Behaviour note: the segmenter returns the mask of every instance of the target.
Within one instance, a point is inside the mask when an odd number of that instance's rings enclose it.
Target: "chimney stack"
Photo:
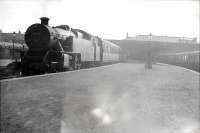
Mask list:
[[[48,25],[49,18],[47,17],[41,17],[40,20],[41,20],[41,24],[46,25]]]

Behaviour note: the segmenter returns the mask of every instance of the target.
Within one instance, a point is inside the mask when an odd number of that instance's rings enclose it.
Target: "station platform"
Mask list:
[[[200,131],[198,126],[200,123],[200,101],[199,74],[180,67],[162,64],[154,64],[152,69],[145,69],[144,64],[140,63],[127,62],[94,68],[68,72],[21,78],[5,80],[0,81],[1,85],[1,125],[2,133],[9,133],[13,132],[20,133],[87,133],[196,133]]]

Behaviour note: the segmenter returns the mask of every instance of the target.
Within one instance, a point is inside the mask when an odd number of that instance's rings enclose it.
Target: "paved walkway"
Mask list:
[[[144,67],[144,64],[128,63],[115,64],[115,65],[74,72],[43,76],[38,78],[34,77],[6,82],[2,82],[3,93],[8,95],[3,96],[7,101],[6,105],[21,105],[11,108],[19,113],[16,119],[21,119],[23,126],[23,131],[48,132],[54,132],[61,129],[61,133],[148,133],[197,133],[197,126],[199,123],[199,75],[178,67],[162,65],[162,64],[153,65],[153,69],[147,71]],[[37,129],[39,124],[41,129]],[[37,120],[41,118],[41,122]]]

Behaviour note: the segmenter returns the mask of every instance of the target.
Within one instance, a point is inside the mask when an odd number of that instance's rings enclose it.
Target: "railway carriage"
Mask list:
[[[105,40],[103,40],[103,50],[104,48],[103,56],[104,62],[117,61],[121,60],[120,59],[120,53],[119,55],[120,51],[119,47],[115,44],[109,41]]]
[[[176,53],[166,54],[160,55],[157,57],[157,61],[161,62],[175,65],[180,66],[194,70],[199,72],[200,71],[199,68],[200,70],[199,61],[200,55],[200,51],[193,51],[189,52],[182,52]]]

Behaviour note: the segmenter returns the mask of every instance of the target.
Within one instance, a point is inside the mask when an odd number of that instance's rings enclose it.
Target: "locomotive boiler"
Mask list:
[[[73,70],[82,68],[90,66],[94,66],[99,65],[106,63],[110,63],[119,61],[120,57],[120,47],[110,41],[104,40],[98,37],[90,35],[90,34],[82,30],[70,28],[68,25],[63,25],[52,27],[48,25],[49,18],[45,17],[41,17],[41,23],[37,23],[30,26],[27,30],[25,34],[25,41],[29,49],[23,56],[21,60],[22,60],[22,75],[31,75],[47,73],[55,72],[59,72],[69,70]]]

